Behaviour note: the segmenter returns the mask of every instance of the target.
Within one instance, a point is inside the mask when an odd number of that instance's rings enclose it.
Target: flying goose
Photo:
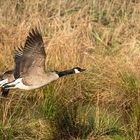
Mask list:
[[[83,71],[85,71],[86,70],[79,67],[76,67],[68,70],[60,71],[45,72],[45,63],[46,55],[45,51],[44,44],[40,31],[36,28],[37,29],[32,29],[29,33],[25,42],[24,48],[19,49],[22,51],[17,51],[16,57],[17,56],[19,56],[20,60],[20,64],[18,65],[16,65],[15,74],[17,78],[13,81],[5,84],[3,86],[4,89],[13,89],[17,88],[26,90],[30,90],[38,88],[43,86],[53,81],[58,79],[60,77],[71,74],[79,73]]]
[[[3,94],[1,95],[6,97],[8,95],[9,91],[9,89],[7,89],[3,88],[2,86],[7,83],[11,82],[19,77],[17,77],[18,73],[16,72],[16,68],[19,67],[22,54],[21,49],[19,48],[15,50],[14,60],[15,62],[15,70],[13,69],[14,70],[9,70],[0,75],[0,87],[2,87],[1,89],[2,93]]]

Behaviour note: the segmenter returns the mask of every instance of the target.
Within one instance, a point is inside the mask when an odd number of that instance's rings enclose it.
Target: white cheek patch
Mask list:
[[[8,83],[8,79],[3,79],[5,80],[0,81],[0,87],[5,84]]]
[[[79,73],[81,72],[77,69],[74,69],[75,73]]]

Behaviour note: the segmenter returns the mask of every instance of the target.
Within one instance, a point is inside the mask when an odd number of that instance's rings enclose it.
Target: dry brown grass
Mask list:
[[[140,91],[140,68],[139,64],[140,58],[140,31],[139,27],[140,23],[140,2],[137,0],[77,0],[31,0],[17,0],[13,1],[5,0],[0,0],[0,9],[0,68],[1,72],[13,68],[13,49],[23,44],[29,31],[33,27],[38,26],[41,28],[47,52],[46,69],[51,70],[61,70],[75,66],[81,66],[88,70],[84,73],[79,75],[75,75],[63,78],[47,86],[37,90],[26,92],[18,90],[11,92],[8,98],[5,99],[1,97],[0,114],[0,138],[3,139],[49,139],[80,139],[84,138],[91,139],[133,139],[138,140],[140,136],[138,133],[140,130]],[[106,133],[106,131],[115,127],[125,133],[125,136],[118,132]],[[90,118],[95,119],[94,123],[90,122]],[[85,128],[89,130],[85,133]],[[94,110],[90,109],[94,106]],[[77,114],[72,110],[76,110]]]

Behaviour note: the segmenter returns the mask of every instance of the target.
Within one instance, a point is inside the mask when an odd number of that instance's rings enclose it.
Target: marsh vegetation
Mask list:
[[[6,98],[0,97],[0,139],[5,140],[84,140],[136,140],[140,139],[140,7],[140,0],[53,0],[2,0],[0,2],[0,71],[3,72],[14,67],[13,55],[14,49],[24,43],[29,31],[32,27],[38,26],[41,28],[47,54],[46,70],[61,70],[70,68],[75,66],[79,66],[88,69],[84,73],[68,76],[60,79],[40,89],[30,91],[14,90],[10,90],[10,95]]]

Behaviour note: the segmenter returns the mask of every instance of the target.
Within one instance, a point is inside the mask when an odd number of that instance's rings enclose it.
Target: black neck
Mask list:
[[[68,69],[70,70],[66,70],[58,72],[59,71],[56,72],[59,76],[60,77],[71,74],[74,74],[75,73],[74,69]]]

